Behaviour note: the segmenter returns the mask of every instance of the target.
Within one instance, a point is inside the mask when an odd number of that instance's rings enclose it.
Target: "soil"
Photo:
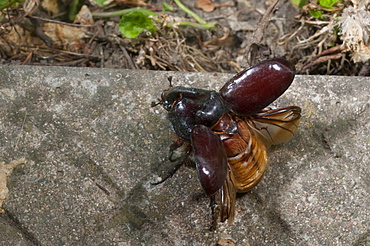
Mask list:
[[[175,9],[161,14],[163,1],[127,1],[123,0],[111,1],[106,7],[100,7],[88,1],[80,2],[78,6],[82,9],[73,24],[67,20],[73,5],[72,1],[42,0],[43,1],[31,0],[17,6],[3,10],[3,19],[0,25],[0,62],[15,64],[68,66],[181,71],[226,72],[238,72],[243,68],[269,58],[283,57],[295,64],[298,74],[360,75],[370,75],[368,62],[354,62],[351,53],[342,45],[342,41],[335,33],[335,28],[322,32],[330,22],[330,14],[325,17],[324,21],[313,18],[306,9],[293,6],[290,1],[280,0],[259,1],[255,0],[241,0],[227,1],[223,0],[205,1],[182,0],[182,3],[208,23],[215,24],[215,29],[206,30],[189,26],[184,27],[157,25],[157,33],[142,32],[137,38],[126,38],[119,31],[120,16],[106,18],[93,13],[108,12],[136,7],[141,7],[158,13],[163,25],[168,20],[178,19],[196,22],[193,18],[171,1],[165,1]],[[196,4],[206,4],[204,8]],[[338,6],[338,12],[344,7]]]

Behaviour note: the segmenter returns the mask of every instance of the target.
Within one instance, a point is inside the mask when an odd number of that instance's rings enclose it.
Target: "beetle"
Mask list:
[[[235,211],[236,194],[250,191],[261,179],[266,169],[267,159],[266,150],[272,145],[283,143],[291,139],[297,130],[301,115],[301,109],[297,106],[293,106],[276,109],[264,109],[285,92],[294,80],[295,68],[289,61],[281,58],[276,58],[263,61],[240,72],[230,79],[218,92],[209,90],[170,85],[169,89],[163,91],[159,102],[151,106],[160,105],[167,111],[167,117],[171,129],[177,135],[177,139],[170,147],[170,161],[177,161],[173,170],[157,184],[161,183],[171,176],[185,163],[189,161],[194,162],[202,188],[210,200],[212,216],[211,230],[215,229],[219,218],[222,222],[228,220],[229,224],[233,222]],[[177,150],[181,150],[183,154],[180,159],[174,157]]]

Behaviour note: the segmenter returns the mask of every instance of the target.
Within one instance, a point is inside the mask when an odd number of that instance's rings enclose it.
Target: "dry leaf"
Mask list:
[[[41,5],[47,12],[53,14],[51,15],[55,15],[59,13],[60,12],[60,8],[59,3],[57,0],[42,0],[41,3]]]
[[[210,0],[197,0],[197,8],[204,10],[206,12],[212,12],[214,10],[215,6]]]
[[[212,12],[215,8],[225,6],[232,6],[228,4],[214,4],[209,0],[197,0],[197,8],[204,10],[206,12]]]
[[[85,32],[86,32],[86,28],[63,25],[56,23],[44,23],[42,26],[43,32],[49,37],[53,40],[54,44],[68,46],[75,45],[83,41],[83,39],[88,37]]]
[[[45,43],[38,37],[33,35],[29,31],[18,25],[7,27],[5,31],[0,32],[0,48],[7,56],[11,57],[18,54],[28,53],[27,47],[46,47]]]
[[[86,34],[89,28],[85,26],[78,27],[66,25],[55,23],[44,23],[42,27],[44,33],[53,40],[53,43],[57,45],[69,46],[72,51],[74,46],[78,46],[84,39],[88,37]],[[83,5],[81,9],[77,15],[74,23],[79,23],[83,25],[93,25],[94,21],[91,13],[87,6]]]
[[[13,169],[14,168],[18,165],[22,163],[26,163],[26,159],[24,158],[20,158],[22,159],[14,160],[7,164],[3,162],[0,162],[0,213],[3,213],[2,204],[7,195],[8,195],[9,191],[7,187],[7,179],[10,175]]]
[[[93,25],[94,23],[94,21],[91,13],[89,9],[86,5],[83,5],[81,8],[81,9],[77,15],[74,21],[74,23],[79,23],[83,25]]]

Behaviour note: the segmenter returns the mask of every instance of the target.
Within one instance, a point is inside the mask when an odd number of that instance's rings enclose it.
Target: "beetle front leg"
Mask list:
[[[210,229],[211,231],[216,229],[218,221],[218,218],[220,218],[220,221],[223,222],[227,220],[230,225],[233,222],[235,214],[236,191],[234,183],[234,179],[233,174],[229,166],[228,171],[226,179],[222,187],[217,192],[210,196],[210,204],[212,216],[211,226]]]
[[[210,197],[210,203],[212,219],[211,220],[210,231],[214,231],[217,227],[218,220],[220,213],[219,205],[217,203],[216,198],[218,191],[217,193],[211,196]]]
[[[178,139],[172,143],[170,147],[170,151],[169,160],[171,162],[177,162],[172,169],[168,172],[166,176],[161,180],[157,182],[151,183],[152,185],[156,185],[160,184],[164,182],[169,178],[173,176],[180,167],[184,165],[188,161],[192,151],[191,145],[183,140]],[[183,154],[179,157],[175,157],[178,153],[175,152],[179,151]]]

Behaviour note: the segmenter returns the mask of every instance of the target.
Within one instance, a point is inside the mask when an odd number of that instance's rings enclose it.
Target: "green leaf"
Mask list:
[[[1,11],[6,8],[15,6],[20,3],[24,2],[24,0],[0,0],[0,11]]]
[[[72,0],[72,1],[69,8],[69,12],[68,16],[71,21],[75,20],[76,17],[81,8],[82,5],[79,0]]]
[[[173,7],[170,5],[164,2],[162,2],[163,9],[163,13],[165,10],[173,11]]]
[[[303,6],[307,4],[308,0],[291,0],[291,3],[296,6],[298,6],[298,8],[302,8]]]
[[[7,6],[8,2],[7,0],[0,0],[0,9],[5,8]]]
[[[301,8],[305,5],[308,4],[308,0],[300,0],[299,3],[298,7]]]
[[[106,1],[109,1],[107,0],[94,0],[94,2],[100,6],[103,6]]]
[[[322,17],[322,11],[320,10],[310,10],[310,12],[309,12],[311,16],[315,17],[313,18],[321,19]]]
[[[323,7],[324,8],[331,9],[335,3],[339,1],[340,0],[320,0],[319,3],[319,5]]]
[[[123,16],[122,17],[119,24],[119,29],[120,31],[125,37],[130,38],[134,38],[138,36],[142,31],[147,30],[151,32],[155,32],[156,31],[156,27],[155,27],[152,19],[147,15],[140,11],[133,11]]]
[[[198,23],[202,24],[206,24],[206,21],[205,21],[201,18],[194,12],[189,9],[184,5],[182,3],[180,0],[174,0],[175,3],[186,13],[193,17]]]

